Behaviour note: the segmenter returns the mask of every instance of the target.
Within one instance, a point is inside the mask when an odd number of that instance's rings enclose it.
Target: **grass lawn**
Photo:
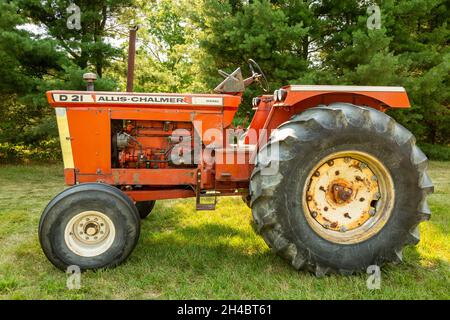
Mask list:
[[[81,290],[67,290],[66,285],[67,275],[53,267],[43,254],[38,243],[37,226],[42,211],[51,198],[64,188],[61,166],[0,166],[0,299],[7,299],[439,299],[450,299],[450,162],[431,162],[430,173],[435,185],[435,193],[428,199],[433,213],[432,220],[421,225],[422,240],[417,247],[408,247],[404,252],[404,263],[398,266],[388,265],[382,269],[381,290],[368,290],[366,286],[367,275],[317,277],[305,272],[297,272],[270,251],[261,238],[254,233],[250,226],[251,212],[242,202],[240,198],[220,198],[216,212],[195,212],[193,199],[158,202],[151,216],[143,222],[140,240],[134,252],[126,263],[115,269],[82,273]]]

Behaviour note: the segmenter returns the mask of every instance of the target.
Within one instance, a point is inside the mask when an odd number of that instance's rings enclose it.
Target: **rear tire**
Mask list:
[[[152,200],[154,201],[140,201],[135,204],[138,211],[141,219],[145,219],[152,211],[155,205],[156,201]]]
[[[269,142],[261,150],[251,180],[250,186],[252,211],[256,228],[272,250],[288,261],[294,268],[314,271],[318,277],[330,273],[350,274],[364,270],[371,265],[382,265],[387,262],[402,262],[402,248],[408,244],[417,244],[419,240],[418,223],[430,219],[430,213],[425,197],[434,190],[426,171],[427,158],[416,145],[413,135],[387,115],[374,109],[341,103],[328,106],[321,106],[307,110],[281,125],[272,135]],[[354,155],[363,163],[367,156],[368,169],[353,169],[367,172],[379,172],[374,178],[376,189],[386,191],[380,197],[380,206],[370,216],[360,211],[361,221],[350,230],[345,226],[338,230],[333,230],[337,225],[322,224],[320,218],[327,215],[328,207],[324,208],[322,202],[332,201],[320,192],[310,193],[310,188],[314,185],[313,174],[322,177],[321,182],[328,181],[326,177],[339,174],[338,170],[328,171],[327,167],[335,164],[334,155]],[[360,200],[349,186],[349,208],[355,209],[356,201]],[[267,168],[278,164],[278,171],[268,173]],[[379,222],[374,218],[379,210],[384,214]],[[269,154],[276,149],[278,144],[279,158]],[[329,192],[329,187],[320,185],[320,191]],[[309,210],[319,204],[321,212]],[[350,157],[342,158],[336,156],[340,164]],[[342,236],[350,231],[356,235],[348,237]],[[370,185],[370,179],[365,180],[358,177],[365,184]],[[336,205],[336,212],[347,203]],[[384,179],[386,186],[383,190],[380,178]],[[376,202],[369,202],[369,206],[375,206]],[[390,185],[393,192],[388,192]]]
[[[47,206],[42,215],[39,226],[39,238],[42,249],[49,260],[60,269],[65,271],[68,266],[76,265],[82,270],[112,267],[119,265],[130,255],[137,243],[140,232],[140,221],[138,212],[130,198],[115,187],[97,183],[91,183],[77,185],[65,190],[55,197]]]

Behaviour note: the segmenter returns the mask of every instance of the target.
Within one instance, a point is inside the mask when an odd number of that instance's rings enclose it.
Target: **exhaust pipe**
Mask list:
[[[139,25],[134,26],[130,27],[129,41],[128,62],[127,83],[127,92],[133,92],[134,88],[134,78],[135,62],[136,48],[136,44],[137,32],[139,28]]]

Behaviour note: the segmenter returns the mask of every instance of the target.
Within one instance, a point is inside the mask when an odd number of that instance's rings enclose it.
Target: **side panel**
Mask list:
[[[162,186],[185,185],[195,185],[196,181],[197,169],[112,169],[112,174],[80,174],[77,176],[78,182],[84,183],[85,182],[100,182],[115,185],[155,185]]]
[[[211,144],[222,148],[224,132],[230,125],[241,101],[241,96],[219,95],[201,95],[89,92],[65,91],[51,91],[47,93],[49,103],[58,110],[58,123],[60,128],[61,144],[65,157],[65,175],[68,186],[78,183],[94,182],[105,183],[119,187],[134,199],[145,200],[163,199],[196,196],[196,190],[219,190],[224,194],[236,195],[236,189],[244,189],[248,187],[248,177],[250,173],[245,162],[238,168],[233,165],[219,167],[218,176],[224,180],[216,181],[214,163],[210,164],[205,161],[192,163],[182,157],[191,155],[197,159],[197,153],[188,148],[198,141],[198,136],[202,137],[205,148]]]
[[[250,155],[253,149],[248,148],[244,149],[244,148],[239,149],[229,148],[227,149],[217,149],[215,155],[216,162],[215,165],[215,177],[216,181],[248,181],[249,178],[253,169],[253,166],[249,165],[250,161]]]
[[[105,108],[68,108],[67,113],[69,124],[71,142],[74,158],[74,164],[77,172],[85,174],[111,174],[111,152],[110,119],[108,110]]]

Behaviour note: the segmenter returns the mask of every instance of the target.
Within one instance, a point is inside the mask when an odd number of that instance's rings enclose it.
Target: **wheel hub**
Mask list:
[[[312,218],[322,227],[329,230],[345,233],[356,229],[364,225],[376,214],[378,202],[382,196],[377,176],[367,163],[362,160],[347,156],[344,157],[337,157],[327,161],[318,167],[312,175],[306,193],[307,207]]]
[[[342,184],[337,183],[332,185],[332,189],[334,200],[337,204],[341,204],[350,200],[352,193],[353,195],[353,190],[350,188]]]
[[[95,244],[101,242],[108,234],[108,226],[103,218],[97,214],[93,213],[92,214],[81,217],[76,221],[77,231],[72,234],[77,238],[83,243],[90,244]]]
[[[90,257],[98,255],[106,251],[111,246],[115,236],[115,230],[114,225],[110,219],[103,213],[96,211],[85,211],[72,218],[67,225],[65,231],[65,241],[70,250],[81,256]]]
[[[93,236],[97,234],[99,228],[97,224],[91,224],[85,229],[85,233],[89,235],[89,236]]]

